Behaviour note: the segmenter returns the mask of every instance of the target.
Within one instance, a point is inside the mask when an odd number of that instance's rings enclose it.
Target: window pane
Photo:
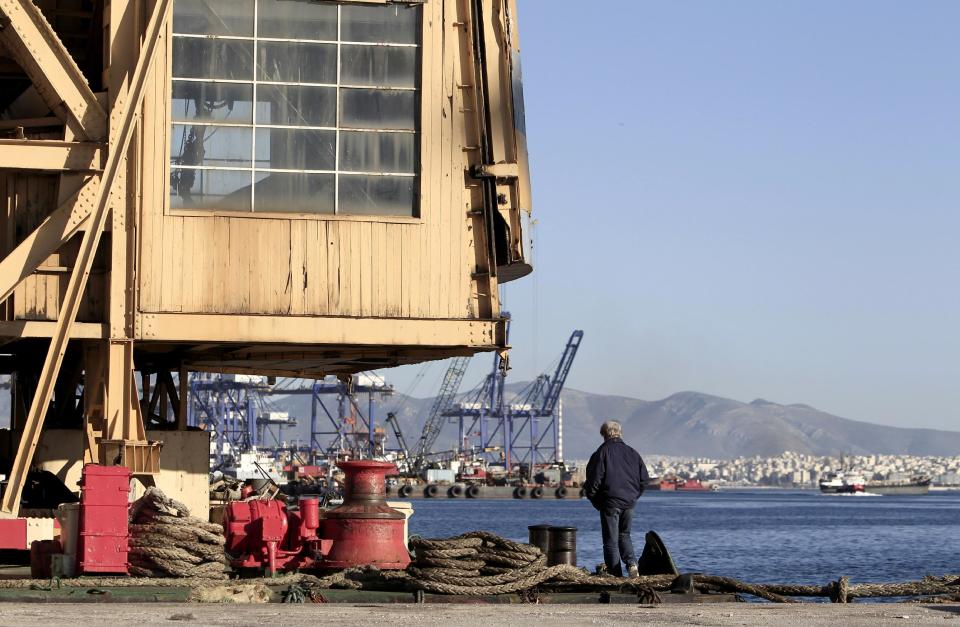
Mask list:
[[[298,39],[337,40],[337,7],[333,4],[321,4],[314,2],[293,2],[289,0],[259,0],[258,13],[258,37]]]
[[[173,81],[172,119],[180,121],[203,120],[214,120],[248,124],[252,122],[252,85],[221,83],[210,83]]]
[[[257,89],[257,124],[301,126],[325,126],[332,127],[336,125],[336,88],[287,86],[260,84]]]
[[[341,126],[348,128],[366,128],[400,130],[414,130],[416,126],[416,93],[407,91],[392,91],[361,89],[343,89],[341,101]]]
[[[334,205],[335,189],[335,176],[331,174],[313,174],[257,172],[255,190],[255,212],[287,212],[333,214],[335,209]]]
[[[258,128],[256,139],[256,168],[265,168],[311,170],[334,170],[336,162],[335,157],[336,132],[302,129]]]
[[[337,75],[336,64],[337,53],[335,45],[276,42],[260,42],[258,46],[258,79],[267,81],[323,83],[335,84]]]
[[[250,193],[251,173],[246,171],[198,170],[173,168],[171,172],[171,208],[201,208],[250,211]]]
[[[175,33],[211,35],[253,36],[253,0],[176,0],[174,4],[173,29]]]
[[[343,41],[417,44],[419,24],[419,7],[396,5],[373,6],[343,5],[341,9],[341,37]]]
[[[252,133],[251,128],[176,124],[172,126],[171,149],[171,163],[175,165],[234,167],[251,167],[252,143]]]
[[[406,173],[414,173],[416,149],[416,135],[409,133],[341,132],[340,137],[340,171],[347,171]]]
[[[207,78],[249,80],[253,79],[252,64],[253,41],[245,41],[205,39],[175,37],[173,41],[173,64],[172,73],[174,77],[193,78]]]
[[[344,45],[341,50],[341,83],[345,85],[375,86],[382,87],[406,87],[411,88],[416,86],[417,49],[404,47],[362,46]]]
[[[364,176],[356,175],[341,175],[339,185],[340,200],[339,213],[353,215],[383,215],[414,216],[414,187],[417,177]]]

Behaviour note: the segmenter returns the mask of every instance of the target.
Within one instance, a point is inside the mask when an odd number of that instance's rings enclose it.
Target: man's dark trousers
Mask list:
[[[623,576],[621,562],[625,562],[629,565],[636,564],[636,558],[630,534],[633,511],[633,507],[621,508],[611,505],[605,505],[601,511],[601,525],[604,560],[609,574],[616,576]]]

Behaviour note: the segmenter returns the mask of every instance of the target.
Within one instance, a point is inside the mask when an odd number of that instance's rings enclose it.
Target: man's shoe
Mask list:
[[[628,568],[628,578],[639,578],[639,573],[638,566],[634,564],[630,564]]]

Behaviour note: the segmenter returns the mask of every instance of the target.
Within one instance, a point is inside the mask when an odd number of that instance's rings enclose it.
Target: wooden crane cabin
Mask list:
[[[154,453],[144,431],[171,416],[184,428],[187,371],[318,377],[506,348],[497,286],[531,271],[524,248],[530,203],[515,0],[0,0],[0,366],[13,380],[13,434],[9,455],[0,451],[0,473],[10,474],[0,513],[16,514],[22,484],[45,423],[83,431],[84,460],[127,465],[149,474]]]

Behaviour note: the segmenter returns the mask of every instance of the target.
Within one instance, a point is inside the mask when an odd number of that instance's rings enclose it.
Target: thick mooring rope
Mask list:
[[[142,497],[132,504],[130,509],[129,570],[132,575],[143,577],[166,577],[216,579],[220,580],[229,578],[224,568],[228,561],[223,547],[225,540],[221,526],[192,517],[185,505],[167,497],[158,488],[150,487]]]
[[[634,580],[589,575],[586,571],[567,565],[547,566],[545,557],[539,548],[532,545],[514,542],[488,532],[472,532],[448,539],[435,539],[411,538],[410,545],[415,554],[415,561],[406,571],[408,585],[414,589],[441,594],[471,596],[494,595],[529,591],[547,582],[634,589],[653,602],[658,602],[656,591]]]
[[[545,591],[598,590],[636,591],[642,602],[659,603],[658,593],[669,590],[677,578],[672,575],[643,576],[631,579],[602,575],[590,575],[586,570],[566,565],[547,567],[545,558],[537,547],[508,540],[487,532],[472,532],[447,539],[411,538],[410,545],[415,554],[415,559],[406,572],[406,585],[414,589],[441,594],[472,596],[530,592],[537,589]],[[796,603],[798,597],[825,597],[836,603],[846,603],[857,598],[896,597],[932,597],[948,599],[960,596],[960,579],[955,575],[928,577],[919,582],[852,584],[847,576],[823,586],[807,585],[751,584],[733,578],[694,574],[689,577],[692,588],[701,592],[746,594],[775,603]],[[390,576],[395,582],[399,576]]]

